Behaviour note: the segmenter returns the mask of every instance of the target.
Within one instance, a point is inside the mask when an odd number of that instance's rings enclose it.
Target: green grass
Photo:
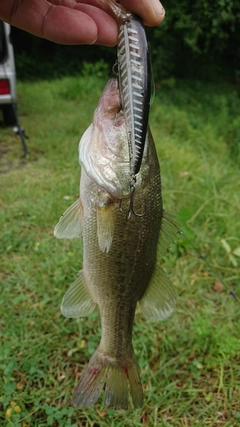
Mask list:
[[[59,217],[78,196],[79,188],[78,143],[80,137],[90,123],[105,81],[87,76],[34,84],[18,83],[20,120],[29,138],[27,142],[31,157],[24,161],[19,138],[8,128],[0,127],[0,203],[1,251],[0,348],[0,425],[8,427],[78,426],[95,427],[115,426],[212,427],[237,427],[240,422],[240,303],[230,295],[229,290],[240,295],[240,188],[239,157],[240,101],[233,87],[213,86],[197,82],[179,82],[169,81],[157,86],[156,95],[151,111],[151,125],[161,164],[164,203],[165,209],[178,214],[185,234],[171,248],[162,263],[178,292],[178,302],[174,315],[160,324],[146,322],[138,311],[134,328],[134,344],[140,368],[145,400],[143,409],[118,412],[103,408],[101,400],[94,408],[74,410],[70,405],[71,395],[78,376],[98,344],[100,336],[100,324],[98,314],[94,312],[89,318],[77,321],[63,318],[59,309],[62,297],[81,267],[82,257],[82,241],[57,241],[52,234]],[[198,256],[203,254],[206,261]]]

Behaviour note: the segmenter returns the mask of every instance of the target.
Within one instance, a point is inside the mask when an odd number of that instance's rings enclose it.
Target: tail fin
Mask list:
[[[129,360],[126,366],[121,365],[114,359],[102,354],[98,348],[92,357],[87,367],[82,374],[79,382],[74,392],[72,399],[73,406],[78,407],[87,407],[95,404],[105,384],[105,405],[118,409],[128,409],[128,381],[129,383],[134,407],[141,407],[143,404],[143,395],[142,388],[137,366],[135,355]]]

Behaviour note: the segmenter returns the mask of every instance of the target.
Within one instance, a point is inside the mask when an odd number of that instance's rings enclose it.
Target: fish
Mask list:
[[[105,405],[117,409],[128,409],[130,391],[133,407],[143,406],[143,392],[137,362],[132,343],[132,335],[135,312],[138,304],[146,319],[157,321],[165,319],[173,312],[176,302],[176,293],[172,284],[160,265],[160,260],[170,243],[174,241],[179,230],[178,221],[171,215],[164,211],[162,202],[160,168],[154,142],[149,127],[147,131],[141,167],[136,177],[134,200],[134,209],[142,214],[126,217],[125,213],[128,208],[131,195],[129,184],[129,175],[130,165],[126,121],[121,104],[118,80],[112,77],[108,82],[101,96],[91,124],[82,136],[79,146],[79,159],[81,167],[80,190],[80,198],[63,214],[54,230],[54,236],[60,239],[83,238],[83,266],[76,279],[64,295],[61,306],[61,311],[64,316],[71,318],[87,317],[94,309],[98,308],[101,321],[101,337],[99,345],[81,375],[72,398],[73,407],[87,407],[95,404],[104,388]]]

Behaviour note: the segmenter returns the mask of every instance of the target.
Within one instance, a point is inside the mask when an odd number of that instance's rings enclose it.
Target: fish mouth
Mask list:
[[[104,89],[100,98],[98,106],[96,110],[95,116],[99,115],[100,116],[108,116],[112,118],[118,113],[121,111],[121,103],[119,91],[118,83],[117,79],[113,78],[111,78],[108,82]]]

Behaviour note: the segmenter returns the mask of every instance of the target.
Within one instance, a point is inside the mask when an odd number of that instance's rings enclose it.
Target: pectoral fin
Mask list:
[[[84,317],[93,311],[96,305],[92,299],[87,288],[83,275],[82,270],[79,273],[79,277],[74,281],[64,296],[62,302],[61,307],[61,311],[64,316],[72,318]]]
[[[167,277],[164,272],[161,268],[157,267],[155,271],[148,287],[139,303],[143,314],[147,319],[155,321],[161,321],[170,316],[173,311],[175,307],[176,301],[176,293],[173,287],[171,281]]]
[[[110,203],[106,208],[101,208],[99,207],[97,211],[97,231],[98,241],[99,247],[102,252],[109,252],[112,243],[114,227],[114,211]]]
[[[78,199],[74,204],[70,206],[60,219],[54,230],[54,234],[56,238],[61,239],[68,239],[77,238],[81,236],[82,234],[82,205],[80,201],[80,199]]]

